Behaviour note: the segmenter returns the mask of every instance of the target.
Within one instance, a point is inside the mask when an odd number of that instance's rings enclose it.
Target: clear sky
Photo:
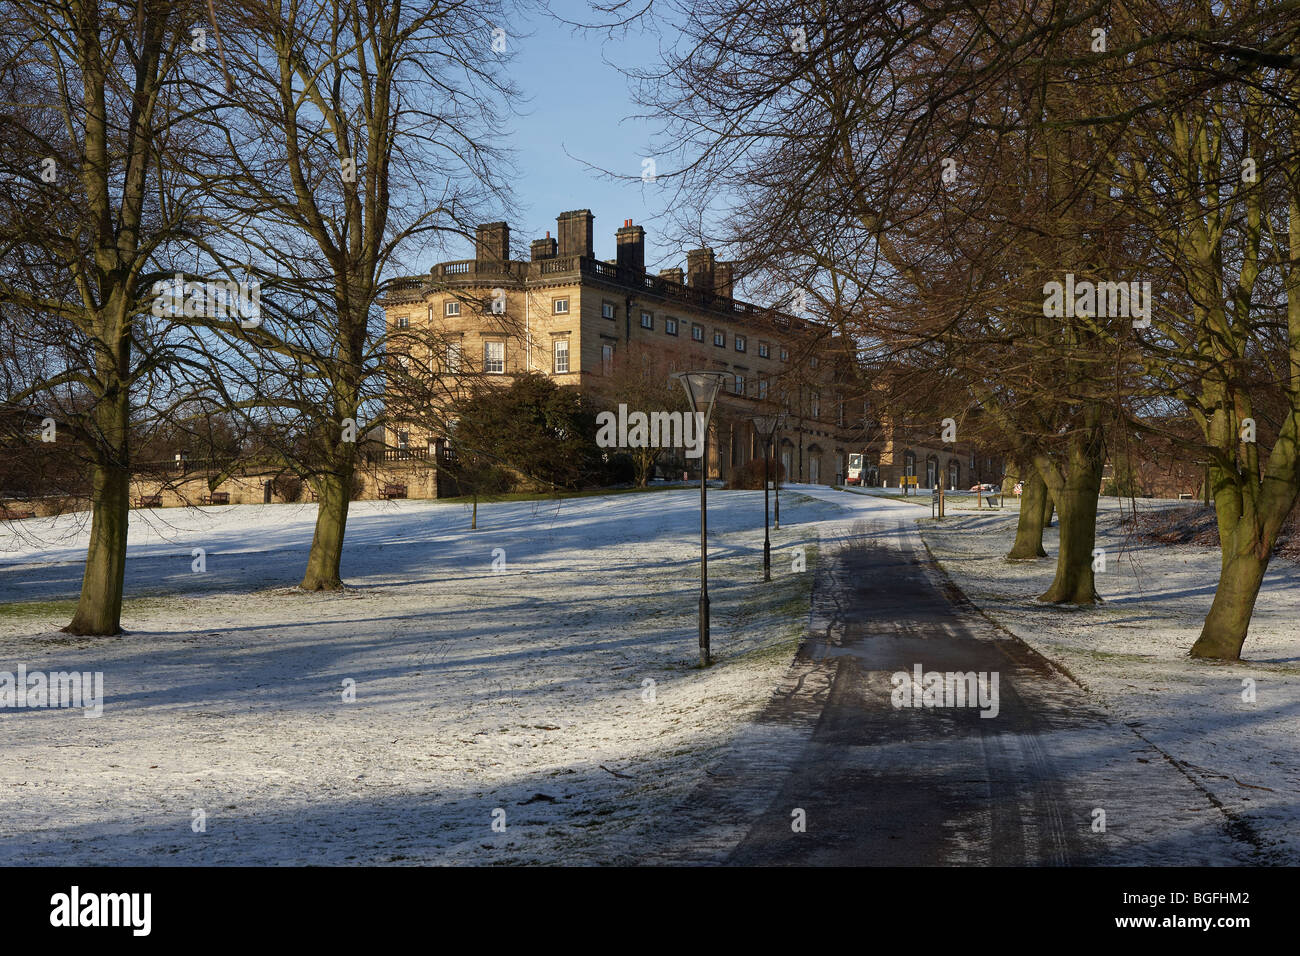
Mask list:
[[[647,266],[652,270],[684,265],[685,250],[665,248],[661,229],[651,219],[662,212],[671,185],[641,182],[642,160],[649,155],[654,124],[632,117],[644,111],[633,102],[629,85],[617,66],[654,67],[659,61],[660,36],[640,29],[616,38],[577,31],[541,13],[522,26],[524,37],[509,28],[507,41],[514,56],[509,71],[527,99],[512,124],[514,131],[508,142],[515,149],[519,177],[513,186],[524,218],[510,217],[512,258],[527,258],[529,241],[556,232],[555,216],[566,210],[589,208],[594,216],[595,256],[606,260],[615,257],[614,231],[630,218],[647,229]],[[566,20],[591,20],[593,14],[583,0],[551,0],[551,9]],[[611,180],[600,169],[635,178],[632,182]]]

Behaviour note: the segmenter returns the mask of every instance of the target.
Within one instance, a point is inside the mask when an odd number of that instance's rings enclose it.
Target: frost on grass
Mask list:
[[[0,716],[0,864],[105,863],[237,864],[637,862],[659,809],[685,797],[741,726],[762,707],[791,658],[806,624],[811,573],[790,574],[784,551],[816,542],[808,523],[838,513],[835,505],[785,493],[771,585],[762,583],[762,492],[717,492],[710,496],[713,668],[697,668],[698,497],[688,490],[561,501],[500,503],[480,508],[480,530],[470,532],[463,507],[433,502],[354,503],[343,567],[350,588],[334,595],[293,592],[312,533],[313,507],[299,505],[230,507],[132,515],[124,636],[69,640],[57,633],[75,598],[85,529],[54,523],[40,539],[0,538],[0,588],[11,603],[0,607],[0,668],[104,671],[105,716],[88,720],[70,711],[9,711]],[[208,572],[190,571],[190,548],[206,548]],[[504,810],[505,832],[492,829],[495,810]],[[492,569],[496,548],[505,552],[504,570]],[[195,810],[204,810],[204,832],[195,832]],[[356,702],[343,701],[350,680]]]
[[[1225,664],[1194,661],[1187,656],[1215,594],[1220,558],[1216,548],[1162,543],[1138,536],[1111,502],[1099,514],[1097,545],[1107,550],[1107,570],[1096,577],[1102,604],[1084,609],[1043,606],[1034,600],[1051,582],[1059,532],[1054,526],[1043,538],[1049,558],[1031,562],[1008,562],[1003,558],[1015,535],[1015,512],[920,522],[923,534],[936,560],[967,596],[996,621],[1048,657],[1060,663],[1135,732],[1161,749],[1257,834],[1264,858],[1293,864],[1300,861],[1300,635],[1295,615],[1300,603],[1300,567],[1284,557],[1275,557],[1265,578],[1240,663]],[[1138,527],[1168,526],[1166,517],[1138,521]],[[1162,511],[1172,507],[1169,503],[1139,502],[1139,507]],[[1243,692],[1254,689],[1254,701],[1243,700]]]

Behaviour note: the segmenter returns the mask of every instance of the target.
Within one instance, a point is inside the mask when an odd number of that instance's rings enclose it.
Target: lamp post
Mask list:
[[[701,440],[700,480],[701,504],[701,580],[699,604],[699,643],[701,666],[708,666],[710,662],[709,617],[709,601],[707,589],[707,460],[709,423],[717,395],[728,376],[724,373],[709,371],[690,371],[679,373],[675,376],[682,384],[687,394],[693,417],[703,414]]]
[[[770,538],[768,520],[770,453],[773,436],[780,422],[779,413],[753,417],[752,421],[764,444],[764,519],[765,529],[764,552],[764,581],[770,581]]]
[[[773,530],[780,530],[779,499],[780,471],[778,470],[777,475],[773,483],[774,487],[774,513]],[[785,422],[785,417],[784,413],[780,413],[777,417],[776,430],[773,434],[772,438],[773,442],[773,453],[776,450],[775,441],[776,434],[783,426]]]

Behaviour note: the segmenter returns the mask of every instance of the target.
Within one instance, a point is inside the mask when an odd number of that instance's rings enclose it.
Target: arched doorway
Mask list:
[[[948,486],[950,490],[957,490],[960,486],[960,469],[959,462],[955,459],[949,460],[948,471]]]
[[[938,461],[936,456],[930,454],[926,461],[926,480],[925,487],[933,489],[937,487],[938,477]]]

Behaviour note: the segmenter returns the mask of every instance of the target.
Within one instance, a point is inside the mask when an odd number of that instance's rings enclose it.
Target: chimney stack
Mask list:
[[[617,255],[616,262],[619,268],[641,273],[645,273],[645,231],[643,227],[633,225],[632,219],[628,219],[616,233],[616,247]]]
[[[534,240],[531,244],[530,249],[530,256],[532,261],[536,261],[555,258],[557,246],[556,240],[550,236],[550,232],[547,230],[546,238]]]
[[[687,273],[690,286],[704,292],[712,293],[714,289],[714,251],[710,248],[687,251]]]
[[[592,257],[594,253],[593,230],[594,217],[588,208],[561,213],[557,218],[558,236],[558,255],[562,257],[579,256]]]
[[[478,225],[476,233],[476,259],[481,262],[491,262],[501,264],[509,261],[509,225],[505,222],[494,222]]]
[[[717,295],[728,298],[733,298],[733,262],[716,262],[714,269],[714,290]]]

